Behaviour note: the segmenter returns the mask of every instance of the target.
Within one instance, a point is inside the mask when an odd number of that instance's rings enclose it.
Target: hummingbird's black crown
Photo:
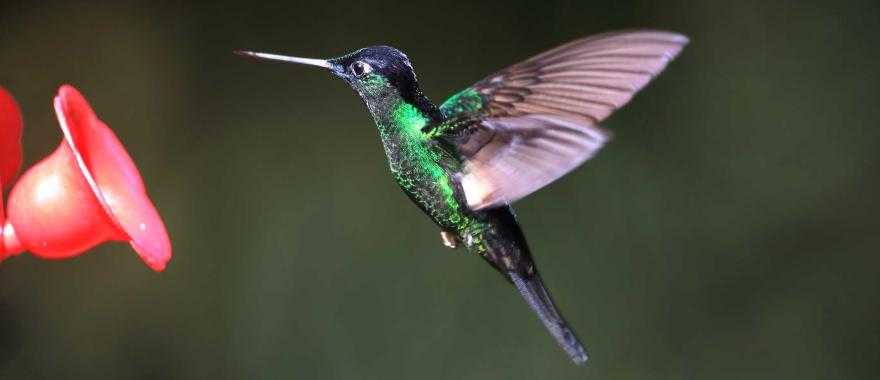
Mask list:
[[[369,64],[373,70],[389,80],[395,85],[403,84],[411,82],[416,82],[415,74],[408,58],[404,53],[392,47],[386,46],[371,46],[356,51],[342,57],[330,60],[333,63],[340,65],[342,69],[350,72],[351,65],[359,61]]]

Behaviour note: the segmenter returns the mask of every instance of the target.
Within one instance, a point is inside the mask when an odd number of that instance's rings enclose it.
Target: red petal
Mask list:
[[[137,169],[124,147],[112,131],[96,116],[88,103],[76,89],[68,85],[63,85],[54,101],[56,113],[67,143],[75,153],[79,167],[96,196],[112,219],[128,236],[132,246],[149,267],[157,271],[162,271],[171,257],[171,245],[164,225],[158,213],[146,193],[143,182]]]
[[[21,137],[23,124],[20,111],[15,101],[9,93],[0,86],[0,183],[5,187],[9,187],[17,174],[22,162],[22,156]]]

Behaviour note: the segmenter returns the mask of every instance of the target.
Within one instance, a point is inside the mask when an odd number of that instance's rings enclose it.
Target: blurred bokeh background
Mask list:
[[[152,378],[685,379],[867,379],[880,377],[880,152],[880,4],[876,0],[784,2],[599,1],[393,2],[373,1],[171,3],[12,1],[0,2],[0,84],[16,96],[25,114],[25,161],[28,166],[52,151],[61,138],[50,100],[63,82],[77,86],[130,150],[170,231],[175,255],[165,273],[151,273],[126,244],[106,244],[75,260],[48,263],[24,254],[0,264],[0,379]],[[480,259],[442,247],[437,230],[392,182],[369,114],[345,84],[316,69],[246,61],[230,53],[238,48],[323,57],[382,42],[408,52],[427,94],[437,102],[495,70],[573,38],[635,26],[668,29],[688,34],[693,42],[663,75],[606,124],[617,137],[599,157],[555,184],[518,203],[519,215],[550,290],[592,354],[588,368],[574,367],[507,283]]]

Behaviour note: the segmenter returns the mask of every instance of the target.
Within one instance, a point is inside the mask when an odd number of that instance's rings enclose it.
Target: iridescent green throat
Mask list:
[[[439,225],[444,229],[459,231],[468,225],[470,220],[463,212],[460,202],[456,197],[455,186],[448,172],[443,167],[455,164],[454,160],[438,146],[430,141],[423,132],[423,128],[433,122],[426,112],[399,97],[393,99],[385,99],[383,111],[370,107],[378,127],[393,176],[405,193]]]

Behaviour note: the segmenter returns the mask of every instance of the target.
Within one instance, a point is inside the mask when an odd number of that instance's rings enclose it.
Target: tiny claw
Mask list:
[[[447,231],[441,231],[441,239],[445,247],[452,248],[452,249],[457,248],[458,244],[458,240],[456,236],[452,233]]]

